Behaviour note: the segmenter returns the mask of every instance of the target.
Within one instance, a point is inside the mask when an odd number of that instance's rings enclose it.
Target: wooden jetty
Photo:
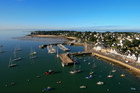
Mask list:
[[[62,62],[62,66],[64,67],[65,66],[73,65],[75,61],[69,56],[76,55],[74,56],[83,55],[89,55],[93,53],[89,52],[79,52],[77,53],[68,53],[60,54],[59,56]]]
[[[64,67],[65,66],[71,65],[75,62],[70,58],[68,53],[63,53],[65,54],[60,54],[59,56],[62,62],[62,66]]]

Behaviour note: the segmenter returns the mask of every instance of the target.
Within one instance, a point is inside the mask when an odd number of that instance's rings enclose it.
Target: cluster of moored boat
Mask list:
[[[14,51],[14,55],[13,60],[11,57],[9,61],[8,67],[14,67],[18,65],[15,63],[13,63],[21,60],[22,60],[22,57],[17,56],[17,54],[21,51],[23,50],[20,48],[16,48]],[[31,51],[29,55],[30,57],[30,59],[34,59],[37,58],[37,53],[34,49],[34,52],[31,48]]]
[[[17,57],[17,53],[20,51],[22,51],[22,49],[20,48],[16,48],[14,52],[14,59],[11,59],[11,57],[9,63],[8,67],[14,67],[18,64],[14,63],[13,62],[22,60],[22,58],[21,57]],[[76,69],[75,67],[75,63],[74,62],[73,70],[69,71],[70,75],[71,74],[81,73],[82,71],[80,69]],[[37,52],[35,50],[31,50],[30,54],[30,58],[33,59],[37,58]],[[51,75],[56,73],[57,72],[53,70],[49,70],[43,73],[46,75]],[[85,79],[92,79],[94,76],[94,72],[92,71],[90,71],[88,76],[85,77]],[[49,53],[53,53],[57,51],[50,45],[51,46],[47,46],[47,47],[49,51]],[[45,88],[41,91],[43,92],[50,91],[54,89],[55,88],[53,88],[49,86]],[[117,71],[114,69],[109,73],[109,75],[107,75],[107,78],[113,78],[113,74],[112,76],[111,72],[113,73]],[[95,83],[98,85],[104,85],[104,82],[103,81],[99,81]],[[82,85],[78,88],[84,89],[88,87],[86,85]],[[55,83],[60,84],[62,83],[62,81],[58,81]],[[119,76],[124,77],[125,77],[125,74],[122,74]],[[131,88],[132,90],[136,90],[136,88]],[[15,83],[11,83],[11,85],[15,85]],[[89,61],[88,65],[92,64],[90,62]],[[39,76],[35,76],[39,78],[41,77]],[[63,47],[60,45],[59,45],[59,46]]]
[[[73,74],[74,74],[82,72],[80,69],[77,69],[76,71],[75,66],[74,64],[74,70],[72,70],[68,73]],[[94,76],[94,72],[91,70],[89,73],[89,75],[84,78],[86,79],[92,79]],[[53,70],[49,70],[43,73],[46,75],[51,75],[57,73]],[[49,86],[49,87],[43,89],[42,92],[53,90],[55,88],[53,88]],[[99,81],[95,83],[98,85],[102,85],[106,84],[102,81]],[[88,87],[86,85],[82,85],[78,88],[84,89]],[[109,78],[113,78],[113,75],[111,73],[106,77]],[[117,71],[115,69],[114,68],[111,72],[113,73]],[[58,81],[55,83],[60,84],[62,83],[62,81]],[[124,77],[125,77],[125,74],[122,74],[119,76]],[[135,90],[135,88],[132,88],[132,90]]]
[[[11,57],[9,61],[8,67],[13,67],[17,66],[17,64],[12,62],[23,60],[22,59],[22,58],[17,56],[17,53],[20,51],[22,51],[21,48],[16,48],[14,51],[14,58],[12,59]]]
[[[20,48],[15,48],[14,53],[14,58],[10,58],[9,62],[8,67],[13,67],[17,66],[17,64],[13,62],[22,60],[22,58],[17,56],[18,52],[22,51],[23,50],[19,47]],[[58,47],[56,52],[56,50],[52,45],[48,45],[47,47],[48,51],[48,53],[56,53],[57,51],[57,58],[59,56],[58,53]],[[29,55],[30,55],[30,59],[34,59],[37,58],[37,52],[31,48],[31,51]],[[65,51],[69,50],[69,49],[65,47],[61,44],[58,44],[60,45],[57,45],[60,49],[67,50]],[[4,46],[0,46],[0,53],[4,52],[2,50],[2,48]],[[72,73],[77,73],[77,71],[73,71]]]

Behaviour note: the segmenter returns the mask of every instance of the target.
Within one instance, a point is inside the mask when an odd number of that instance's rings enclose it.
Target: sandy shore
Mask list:
[[[59,38],[63,36],[57,35],[31,35],[31,37],[49,37],[53,38],[58,37],[56,38],[60,37]]]
[[[31,35],[31,37],[44,37],[57,38],[65,38],[71,40],[77,40],[77,38],[75,37],[69,37],[61,35]]]

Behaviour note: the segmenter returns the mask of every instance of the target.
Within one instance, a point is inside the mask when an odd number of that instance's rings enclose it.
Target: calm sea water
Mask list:
[[[136,92],[140,93],[140,79],[136,77],[131,73],[125,70],[121,67],[110,64],[110,62],[104,61],[100,59],[90,56],[78,56],[74,58],[81,64],[77,64],[76,67],[77,68],[81,69],[83,72],[76,74],[73,75],[68,72],[73,69],[73,66],[66,67],[62,67],[60,59],[56,57],[56,54],[48,54],[47,49],[43,49],[43,50],[38,48],[39,45],[44,44],[55,42],[60,40],[53,41],[55,40],[53,38],[51,42],[51,39],[42,42],[32,41],[26,40],[28,41],[22,40],[12,39],[12,37],[16,37],[25,35],[28,32],[8,31],[6,32],[0,32],[0,45],[4,45],[3,49],[7,52],[0,54],[0,92],[37,92],[41,93],[43,89],[50,85],[54,90],[48,92],[53,93],[53,92],[58,93],[68,93],[66,92],[73,93],[98,93],[96,92],[104,93],[108,92],[109,93],[122,92],[129,93]],[[23,58],[21,61],[15,62],[17,66],[13,68],[8,68],[9,59],[14,56],[13,52],[14,50],[17,46],[23,49],[17,55]],[[82,51],[85,49],[83,47],[79,46],[69,46],[67,45],[66,47],[70,48],[72,53],[73,52],[77,52]],[[31,59],[29,58],[29,54],[31,50],[31,48],[36,50],[39,53],[37,54],[38,58],[36,59]],[[55,74],[47,76],[43,74],[45,73],[44,72],[50,69],[54,70],[58,72],[60,72]],[[111,73],[115,76],[112,78],[107,78],[107,77],[113,68],[117,70],[115,73]],[[94,72],[93,76],[95,76],[91,79],[85,79],[86,76],[89,76],[89,72],[92,70]],[[96,84],[99,81],[103,81],[105,84],[100,86]],[[82,89],[78,88],[82,85],[88,86],[87,87],[86,89]],[[126,75],[125,77],[119,77],[122,73]],[[56,81],[62,81],[62,83],[57,85]],[[15,82],[15,85],[11,86],[11,82]],[[64,53],[63,51],[59,49],[59,53]],[[131,88],[136,88],[136,90],[131,90]],[[40,78],[36,77],[40,75]]]

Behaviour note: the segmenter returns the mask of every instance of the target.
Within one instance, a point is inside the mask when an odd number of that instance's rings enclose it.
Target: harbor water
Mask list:
[[[50,92],[51,93],[105,93],[116,93],[120,92],[131,93],[135,92],[139,93],[140,91],[140,79],[137,77],[132,73],[119,66],[112,64],[109,62],[93,56],[89,56],[85,55],[81,56],[75,56],[74,59],[79,63],[75,65],[75,70],[76,69],[80,69],[82,72],[74,74],[70,74],[69,72],[74,69],[74,66],[72,66],[62,67],[60,59],[56,57],[56,53],[52,54],[48,53],[47,49],[40,49],[38,45],[54,43],[58,43],[62,40],[51,38],[46,38],[42,41],[26,40],[13,39],[13,37],[18,37],[23,36],[27,34],[27,32],[10,31],[6,32],[2,31],[1,33],[0,31],[0,45],[3,45],[2,50],[6,51],[4,53],[0,53],[0,92],[7,92],[11,93],[18,92],[37,92],[41,93],[43,89],[48,87],[49,86],[53,88]],[[13,62],[18,65],[17,66],[10,68],[8,66],[10,58],[14,58],[14,50],[18,47],[19,47],[23,50],[19,51],[18,50],[17,56],[21,57],[23,59],[21,60]],[[71,50],[69,51],[72,52],[79,52],[84,50],[84,47],[80,46],[74,46],[64,45]],[[31,49],[36,51],[37,53],[37,58],[35,59],[31,59],[30,56]],[[43,73],[49,70],[50,69],[58,72],[51,75],[46,75]],[[95,73],[92,74],[93,77],[89,79],[85,78],[89,76],[91,71]],[[98,80],[99,81],[105,82],[104,83],[103,85],[97,85]],[[65,53],[65,52],[58,48],[58,53]],[[106,77],[110,74],[114,76],[111,78]],[[86,86],[86,88],[82,89],[81,90],[80,86]],[[122,74],[126,75],[123,77],[119,76]],[[112,70],[116,70],[116,72],[112,72]],[[60,83],[56,83],[60,81],[62,82]]]

